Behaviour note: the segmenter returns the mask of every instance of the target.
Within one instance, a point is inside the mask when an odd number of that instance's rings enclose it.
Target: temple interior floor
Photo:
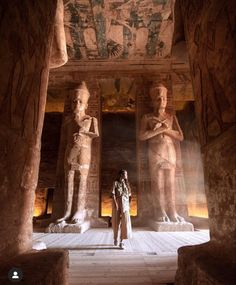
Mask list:
[[[125,241],[126,249],[122,250],[117,247],[113,246],[113,240],[112,229],[106,229],[101,228],[97,229],[91,229],[82,234],[69,233],[57,234],[35,232],[33,236],[33,241],[41,241],[45,243],[48,248],[63,248],[69,250],[69,285],[81,284],[86,285],[88,284],[93,285],[118,284],[133,285],[142,284],[146,285],[153,284],[170,284],[174,282],[174,278],[177,267],[177,250],[180,246],[199,244],[209,241],[209,231],[181,232],[155,232],[148,228],[133,228],[133,238]]]

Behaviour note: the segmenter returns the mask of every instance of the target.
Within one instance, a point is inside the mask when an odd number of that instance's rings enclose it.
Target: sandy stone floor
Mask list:
[[[33,237],[34,241],[42,241],[47,244],[47,248],[64,248],[69,250],[70,257],[69,274],[69,285],[75,285],[79,284],[88,285],[107,285],[105,284],[132,285],[141,284],[145,285],[154,284],[170,284],[174,282],[174,278],[177,267],[177,250],[180,246],[199,244],[209,241],[209,231],[181,232],[155,232],[147,228],[135,228],[133,231],[133,238],[126,242],[126,250],[121,250],[113,245],[112,229],[92,229],[82,234],[62,234],[34,233]]]

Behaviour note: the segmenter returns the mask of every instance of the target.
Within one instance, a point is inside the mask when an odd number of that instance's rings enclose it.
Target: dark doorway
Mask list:
[[[136,131],[135,112],[120,112],[116,113],[102,113],[102,148],[101,159],[102,163],[101,172],[101,216],[111,216],[111,200],[110,195],[113,182],[116,177],[117,173],[120,169],[126,169],[128,172],[129,181],[131,186],[132,192],[131,215],[136,216],[137,214],[137,184],[136,155]]]

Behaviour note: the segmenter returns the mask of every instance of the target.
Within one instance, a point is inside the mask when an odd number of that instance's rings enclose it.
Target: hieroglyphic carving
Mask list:
[[[210,1],[201,1],[184,3],[184,1],[180,1],[182,4],[182,13],[186,15],[185,23],[187,36],[189,40],[190,61],[194,84],[197,112],[199,115],[199,126],[201,143],[205,144],[210,141],[232,125],[236,121],[235,110],[235,98],[233,90],[236,88],[236,84],[234,79],[235,65],[232,60],[229,60],[230,55],[229,46],[235,47],[235,36],[232,32],[232,19],[231,12],[233,8],[231,0],[223,7],[219,4],[214,4]],[[208,9],[212,9],[213,5],[215,10],[208,18],[207,21],[201,21],[201,17]],[[224,66],[227,65],[229,71],[226,72]],[[217,54],[219,60],[215,60]]]
[[[215,1],[186,1],[180,0],[180,4],[185,30],[185,38],[187,42],[189,56],[193,82],[193,87],[196,103],[196,114],[200,135],[200,139],[205,159],[205,177],[207,181],[206,191],[209,208],[211,239],[216,240],[223,246],[227,246],[236,240],[233,237],[236,227],[234,214],[232,210],[232,202],[235,196],[234,187],[231,182],[235,179],[235,174],[232,167],[235,163],[235,157],[232,142],[235,141],[235,132],[236,114],[235,105],[236,75],[235,54],[236,34],[232,31],[235,24],[235,1],[231,0],[225,2]]]

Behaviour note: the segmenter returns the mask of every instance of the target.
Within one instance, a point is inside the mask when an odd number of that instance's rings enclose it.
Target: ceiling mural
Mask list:
[[[82,59],[86,60],[101,59],[145,59],[168,58],[170,54],[173,31],[173,8],[175,0],[64,0],[65,8],[65,24],[68,54],[71,59]]]

